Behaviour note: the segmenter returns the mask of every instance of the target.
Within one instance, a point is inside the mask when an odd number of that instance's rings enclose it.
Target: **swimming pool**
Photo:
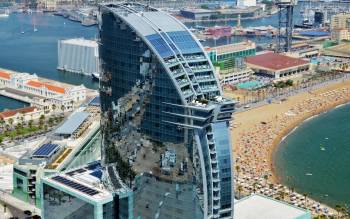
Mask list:
[[[243,89],[251,89],[258,88],[264,85],[263,84],[263,83],[259,81],[255,80],[251,81],[250,81],[239,83],[237,86],[238,88]]]

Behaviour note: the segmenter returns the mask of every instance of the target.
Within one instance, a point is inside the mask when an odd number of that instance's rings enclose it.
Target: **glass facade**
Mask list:
[[[187,28],[173,17],[148,6],[135,3],[123,3],[119,4],[107,4],[100,7],[101,14],[99,19],[100,39],[100,54],[102,69],[100,84],[102,144],[102,164],[107,167],[114,166],[122,180],[134,190],[134,218],[174,218],[191,219],[232,217],[233,209],[230,197],[233,197],[230,144],[227,124],[231,117],[235,103],[222,97],[222,92],[211,62],[202,47]],[[113,173],[104,172],[105,178],[113,178]]]
[[[44,209],[44,213],[43,218],[50,219],[74,219],[79,218],[90,219],[94,219],[94,205],[93,205],[82,200],[63,191],[57,189],[46,184],[43,184],[43,204],[42,209]]]

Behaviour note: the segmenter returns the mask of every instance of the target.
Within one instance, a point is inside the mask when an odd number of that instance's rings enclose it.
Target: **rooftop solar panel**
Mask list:
[[[89,174],[97,178],[101,179],[102,177],[102,171],[101,170],[97,170]]]
[[[85,194],[92,196],[93,196],[99,193],[98,191],[85,186],[81,184],[75,182],[71,180],[65,178],[61,176],[56,176],[52,177],[53,180],[63,184],[67,186],[77,190],[84,193]]]
[[[78,170],[74,170],[67,173],[67,175],[72,176],[78,173],[82,173],[86,171],[85,169],[76,169]]]
[[[52,155],[52,153],[54,153],[59,146],[58,144],[54,144],[48,143],[49,144],[44,144],[37,149],[32,155],[34,157],[48,157]]]
[[[95,162],[90,164],[86,167],[88,168],[86,169],[93,170],[100,168],[101,166],[100,162]]]

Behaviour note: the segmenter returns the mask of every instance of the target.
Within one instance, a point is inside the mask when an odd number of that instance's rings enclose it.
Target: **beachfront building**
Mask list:
[[[257,194],[252,195],[241,199],[235,202],[235,219],[255,219],[259,218],[274,219],[311,219],[312,217],[311,212],[307,210],[294,206],[278,200],[272,199],[272,198]]]
[[[58,41],[58,70],[76,73],[83,74],[91,76],[93,74],[99,74],[100,70],[99,69],[98,45],[96,41],[79,38],[75,39],[62,40]]]
[[[90,219],[113,219],[117,218],[124,219],[134,219],[133,215],[132,202],[133,202],[132,191],[122,181],[119,177],[114,179],[119,186],[113,193],[107,188],[103,187],[102,180],[102,168],[98,160],[81,167],[47,177],[42,180],[41,186],[42,194],[41,196],[42,210],[41,214],[43,219],[79,218]]]
[[[256,45],[254,42],[250,41],[245,41],[247,42],[243,42],[237,43],[224,45],[210,48],[208,47],[205,49],[210,59],[214,65],[220,68],[220,70],[225,70],[236,67],[240,67],[241,66],[237,66],[237,62],[235,62],[236,59],[249,57],[250,56],[254,56],[256,53]]]
[[[102,146],[102,164],[105,169],[103,173],[104,185],[113,190],[120,186],[112,180],[118,177],[133,190],[133,210],[134,218],[199,218],[233,218],[233,162],[228,125],[236,102],[222,98],[222,90],[212,64],[200,43],[186,27],[174,17],[149,6],[137,3],[125,3],[115,4],[111,3],[100,6],[99,30],[101,43],[99,48],[102,67],[100,83]]]
[[[32,98],[36,98],[45,99],[46,105],[56,105],[60,110],[63,105],[64,110],[71,111],[74,109],[74,104],[83,102],[86,98],[86,88],[82,85],[78,86],[66,85],[58,85],[52,82],[42,81],[39,77],[34,74],[23,73],[19,73],[0,69],[0,89],[4,89],[7,93],[14,93],[21,96],[27,96]]]
[[[38,120],[42,114],[43,115],[44,115],[44,111],[39,109],[36,107],[26,107],[22,108],[10,110],[7,110],[0,112],[0,121],[1,119],[3,120],[8,124],[13,125],[24,122],[27,122],[31,120]],[[10,123],[10,121],[12,121],[11,124]]]
[[[309,62],[299,58],[295,58],[284,55],[271,52],[261,54],[254,56],[246,58],[246,62],[247,66],[251,68],[256,74],[261,75],[275,79],[281,80],[285,80],[290,79],[294,77],[300,76],[303,74],[308,72],[309,68]]]
[[[221,85],[222,84],[235,84],[247,81],[253,76],[254,72],[249,68],[243,67],[245,68],[236,68],[229,72],[220,72],[219,77]]]

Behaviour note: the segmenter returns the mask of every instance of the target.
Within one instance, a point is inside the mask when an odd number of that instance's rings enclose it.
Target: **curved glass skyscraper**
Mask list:
[[[102,69],[100,84],[100,91],[102,114],[102,162],[106,170],[103,177],[106,184],[111,190],[118,189],[118,183],[114,179],[119,177],[133,189],[134,218],[179,218],[183,219],[204,218],[233,218],[233,164],[228,125],[235,103],[222,97],[222,91],[212,65],[199,42],[183,24],[173,17],[154,8],[136,3],[122,3],[100,5],[99,29],[100,33],[100,54]]]

